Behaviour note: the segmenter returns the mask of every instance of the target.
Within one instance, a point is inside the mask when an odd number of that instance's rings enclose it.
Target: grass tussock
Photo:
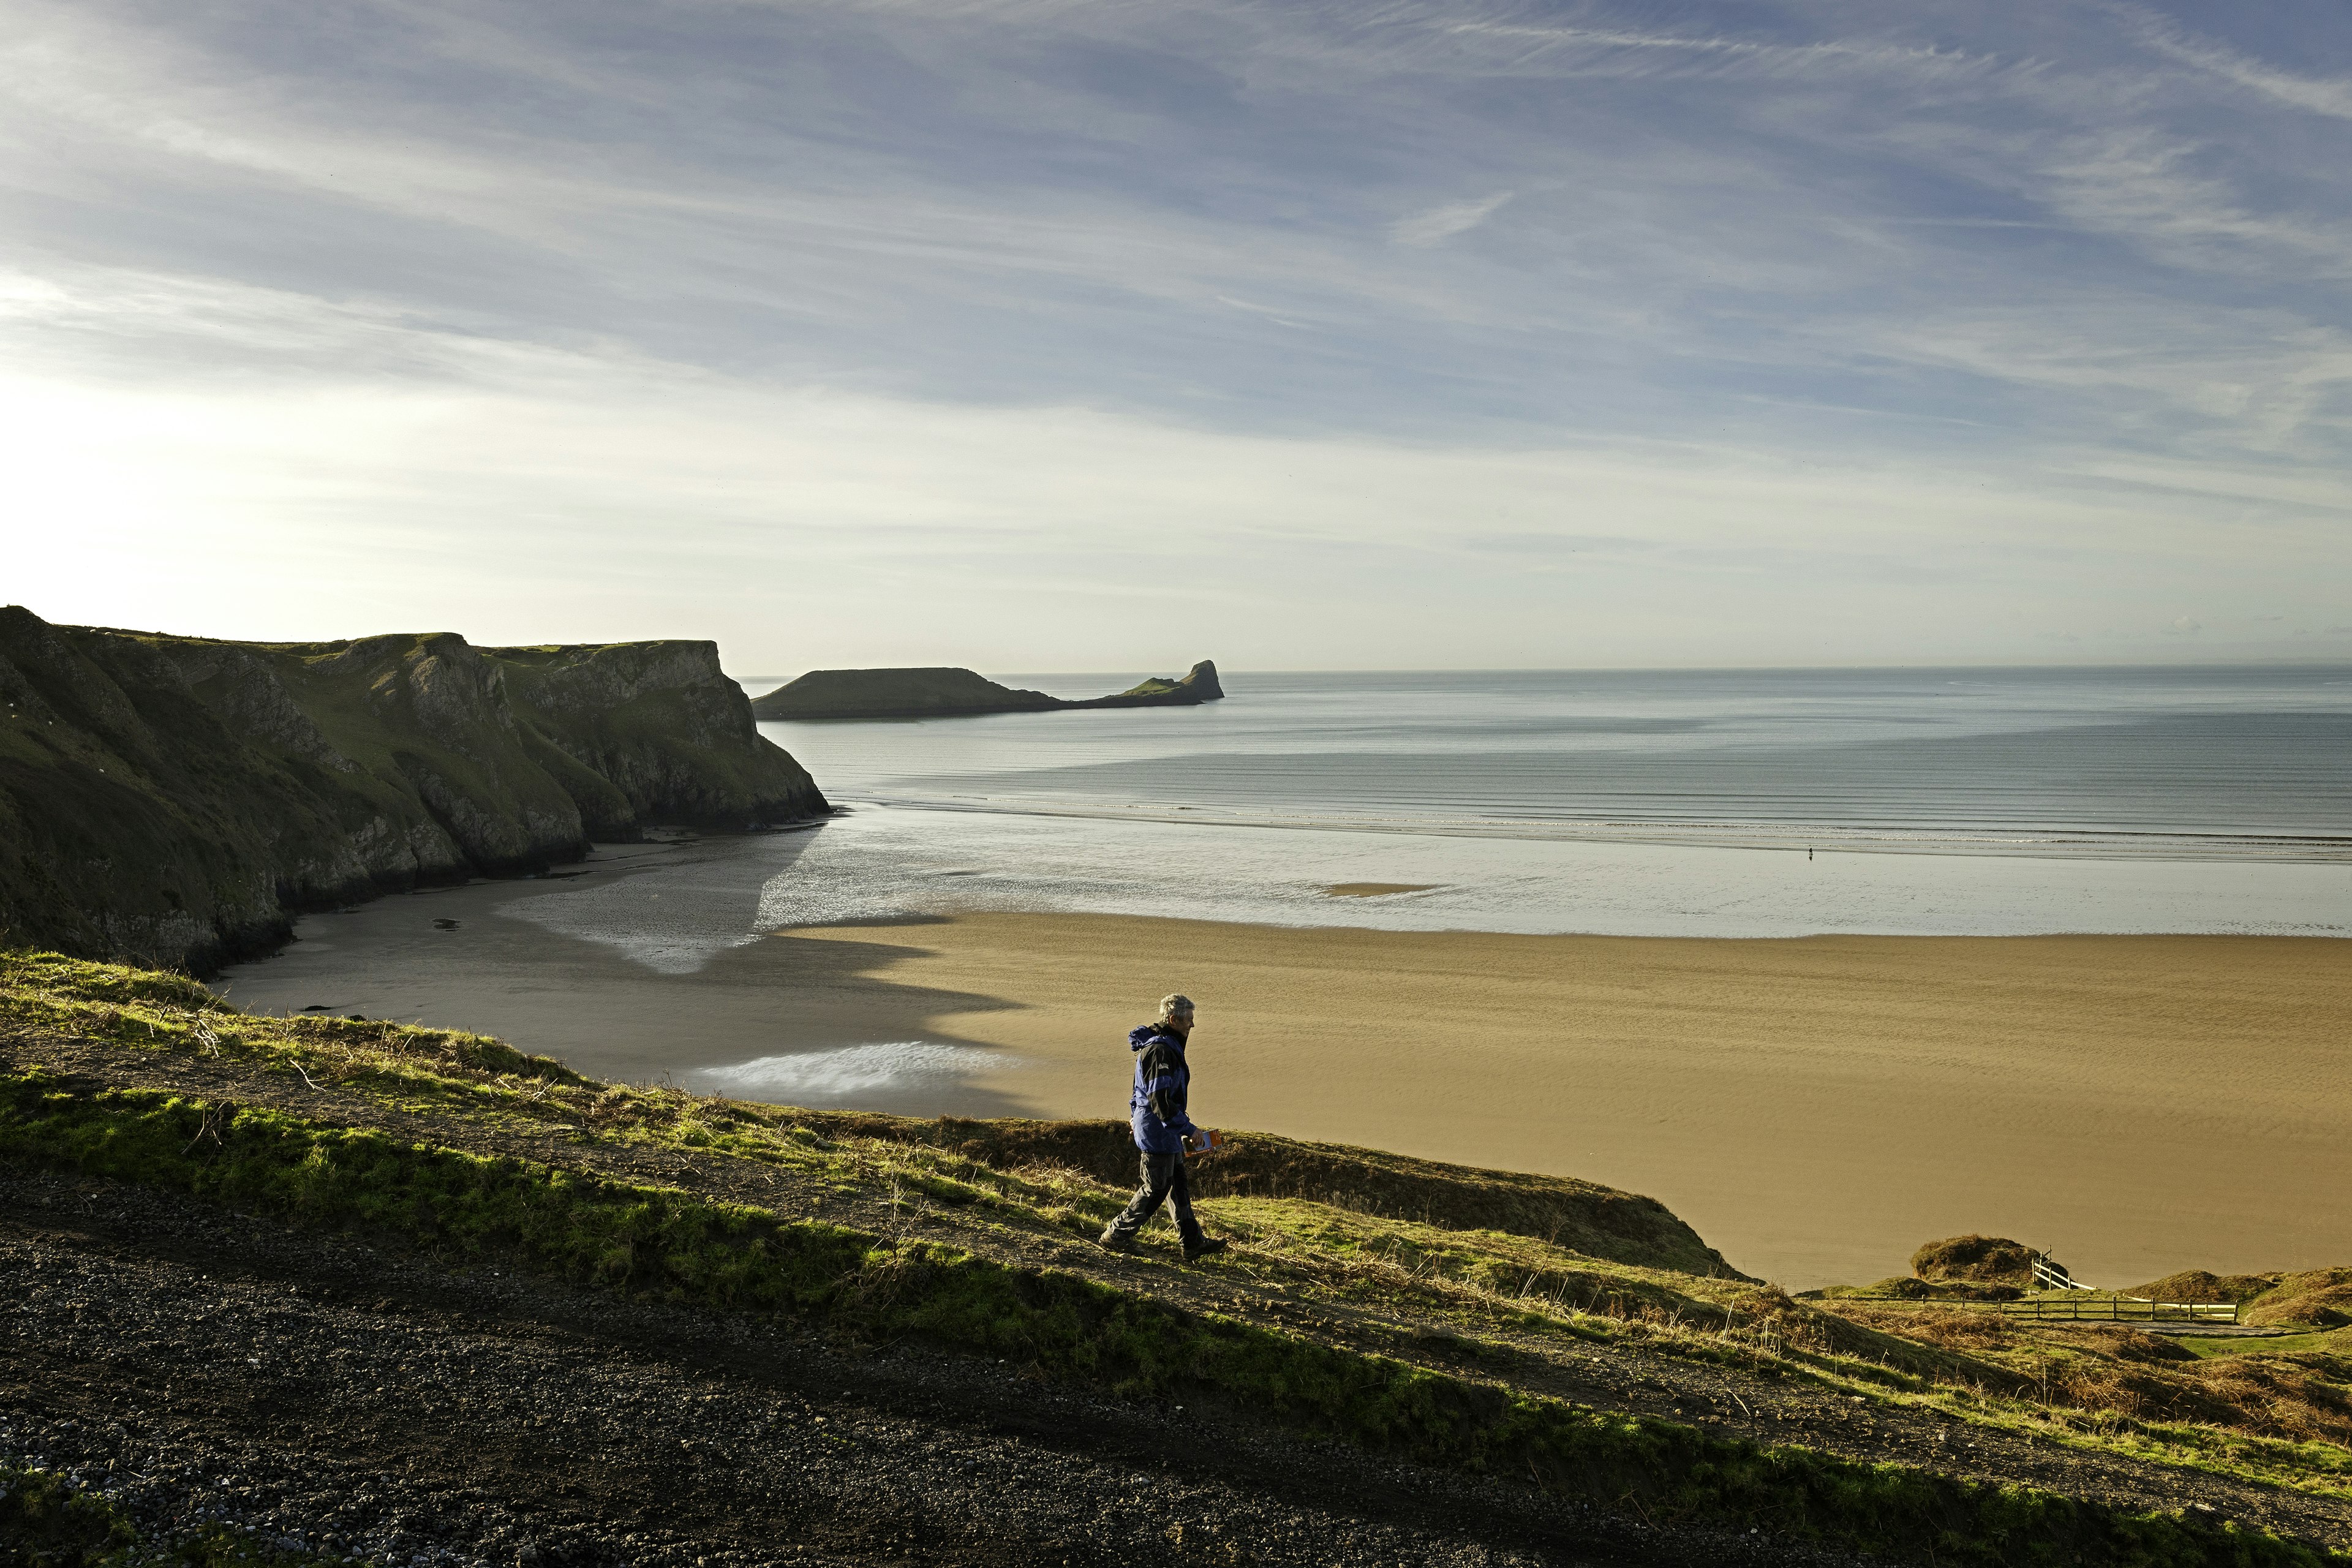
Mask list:
[[[2334,1329],[2352,1324],[2352,1268],[2334,1268],[2284,1274],[2272,1289],[2252,1300],[2242,1310],[2241,1317],[2248,1323]]]
[[[1914,1276],[1924,1281],[1962,1281],[1974,1284],[2023,1288],[2032,1285],[2032,1249],[2012,1239],[1972,1235],[1929,1242],[1916,1251],[1911,1260]]]
[[[2205,1270],[2188,1270],[2125,1290],[2125,1294],[2158,1301],[2185,1303],[2247,1303],[2262,1296],[2278,1286],[2283,1276],[2274,1274],[2218,1276]]]

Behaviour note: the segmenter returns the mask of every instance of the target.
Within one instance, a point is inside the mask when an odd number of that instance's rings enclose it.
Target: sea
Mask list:
[[[763,889],[753,921],[761,929],[987,909],[1142,913],[1275,923],[1633,935],[1975,934],[2177,931],[2344,935],[2352,929],[2352,668],[2251,668],[1226,674],[1227,700],[1190,708],[1091,710],[924,721],[770,723],[761,730],[804,763],[845,814]],[[997,677],[1059,695],[1095,695],[1132,682],[1124,673]]]

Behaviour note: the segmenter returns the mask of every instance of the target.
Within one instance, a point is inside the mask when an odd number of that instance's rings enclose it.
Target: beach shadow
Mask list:
[[[577,922],[511,917],[516,904],[553,902],[550,889],[505,883],[454,889],[430,899],[396,897],[304,923],[304,939],[278,957],[238,967],[231,992],[239,1005],[265,1014],[323,1011],[478,1032],[558,1059],[591,1077],[791,1103],[848,1104],[909,1114],[1016,1115],[1018,1101],[996,1082],[1012,1056],[1000,1046],[939,1030],[938,1018],[1013,1010],[1021,1004],[892,977],[928,950],[906,942],[812,939],[784,932],[738,935],[688,967],[653,968],[609,934],[583,935],[562,928]],[[835,1052],[825,1072],[775,1068],[728,1080],[710,1076],[754,1063]]]

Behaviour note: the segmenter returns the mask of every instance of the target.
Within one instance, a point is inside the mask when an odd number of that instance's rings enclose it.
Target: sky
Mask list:
[[[2337,0],[2245,6],[2074,3],[1511,4],[1481,0],[0,0],[0,596],[54,620],[273,640],[452,628],[482,644],[708,637],[736,672],[936,663],[996,671],[1496,668],[2352,660],[2352,12]]]

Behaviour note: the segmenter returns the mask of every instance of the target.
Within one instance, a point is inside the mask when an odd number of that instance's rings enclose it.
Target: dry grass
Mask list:
[[[2124,1294],[2158,1301],[2182,1303],[2245,1303],[2277,1287],[2282,1276],[2274,1274],[2217,1276],[2202,1269],[2179,1272],[2126,1290]]]
[[[2252,1301],[2241,1314],[2246,1322],[2257,1324],[2287,1324],[2326,1328],[2340,1327],[2352,1322],[2352,1268],[2334,1268],[2286,1274],[2280,1279],[2275,1288]]]
[[[1944,1369],[1922,1368],[1933,1381],[2023,1393],[2040,1403],[2145,1423],[2192,1424],[2289,1441],[2352,1446],[2352,1362],[2327,1354],[2277,1356],[2242,1354],[2200,1361],[2176,1341],[2127,1327],[2039,1324],[1975,1310],[1930,1306],[1901,1309],[1853,1301],[1831,1301],[1830,1312],[1889,1337],[1946,1352],[1956,1359]]]

